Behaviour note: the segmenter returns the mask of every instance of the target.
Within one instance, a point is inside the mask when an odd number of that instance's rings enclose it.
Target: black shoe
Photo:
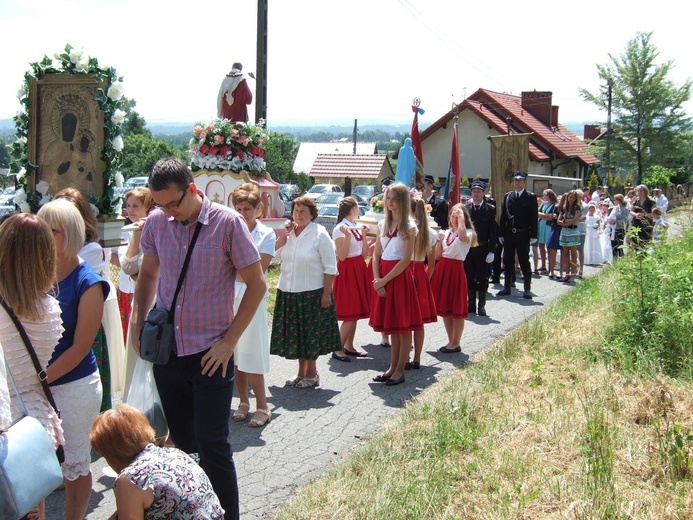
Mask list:
[[[367,353],[363,352],[356,351],[352,351],[347,349],[343,349],[343,351],[346,355],[354,357],[367,357]]]
[[[456,347],[452,349],[449,349],[445,347],[442,347],[438,349],[438,352],[443,353],[457,353],[461,352],[461,347],[459,346]]]
[[[485,310],[486,298],[486,289],[483,289],[478,292],[478,300],[477,315],[480,316],[487,316],[487,314]]]
[[[379,374],[371,379],[375,382],[386,382],[390,380],[390,376],[387,376],[383,374]]]
[[[530,291],[531,290],[525,290],[523,293],[523,297],[526,299],[532,299],[533,297]]]
[[[498,292],[497,295],[500,296],[506,296],[511,294],[511,289],[509,288],[504,288],[504,289]]]
[[[333,352],[331,357],[333,358],[331,359],[335,359],[342,362],[351,362],[351,359],[347,356],[340,356],[335,352]]]
[[[409,370],[413,369],[416,370],[420,369],[420,362],[416,361],[411,361],[413,362],[407,362],[405,366],[405,370]]]
[[[385,385],[390,386],[398,385],[405,382],[405,378],[404,375],[398,379],[388,379],[385,383]]]
[[[477,311],[477,315],[481,317],[486,317],[487,315],[486,310],[485,312],[485,307],[479,306]]]

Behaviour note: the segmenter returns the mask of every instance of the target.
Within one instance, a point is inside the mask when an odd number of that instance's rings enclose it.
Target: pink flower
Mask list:
[[[246,136],[241,136],[237,138],[237,140],[243,147],[247,146],[250,141],[250,139]]]
[[[208,132],[212,131],[214,128],[214,124],[212,123],[208,123],[210,124],[206,125],[205,130]]]
[[[206,140],[207,136],[207,132],[201,132],[199,136],[199,139],[202,140]]]
[[[245,155],[243,151],[239,150],[238,150],[235,155],[240,159],[243,160]]]
[[[209,150],[209,155],[215,156],[220,152],[220,148],[216,147],[211,147]]]
[[[224,143],[225,139],[223,135],[218,134],[214,136],[214,142],[216,145],[220,145]]]
[[[209,151],[210,148],[209,145],[205,144],[199,148],[199,152],[204,155],[205,155],[210,152]]]
[[[229,146],[225,146],[221,148],[220,152],[219,152],[221,156],[225,156],[229,154],[231,151],[231,147]]]
[[[199,138],[199,136],[203,129],[202,128],[200,125],[196,125],[193,129],[194,135]]]

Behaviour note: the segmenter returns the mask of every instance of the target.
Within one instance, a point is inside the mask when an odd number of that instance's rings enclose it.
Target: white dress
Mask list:
[[[110,250],[108,256],[97,242],[92,242],[85,245],[79,252],[79,257],[89,264],[95,272],[108,282],[110,288],[108,296],[104,303],[104,308],[102,316],[102,323],[107,343],[111,380],[111,392],[122,392],[124,387],[125,369],[125,348],[121,318],[117,298],[117,292],[108,274],[106,258],[110,258]]]
[[[243,372],[255,374],[268,374],[270,369],[270,344],[267,313],[267,298],[270,293],[266,292],[255,313],[250,323],[239,339],[234,354],[235,365]],[[267,254],[274,257],[276,237],[274,230],[256,220],[255,228],[250,233],[260,254]],[[235,287],[234,313],[237,311],[246,289],[246,283],[236,281]]]
[[[38,380],[35,367],[16,327],[4,308],[0,307],[0,430],[6,429],[11,423],[13,417],[17,417],[21,411],[20,405],[14,394],[14,389],[7,376],[2,354],[7,360],[20,393],[30,415],[40,421],[48,433],[54,447],[65,444],[60,419],[48,401]],[[35,350],[42,368],[46,367],[55,347],[63,333],[60,305],[56,299],[47,295],[42,301],[45,312],[44,318],[38,322],[23,320],[21,322]],[[11,395],[11,412],[9,405]]]
[[[602,247],[602,236],[605,232],[602,228],[602,220],[598,215],[594,214],[595,215],[588,215],[585,220],[586,232],[584,251],[584,263],[587,265],[600,265],[605,263]]]

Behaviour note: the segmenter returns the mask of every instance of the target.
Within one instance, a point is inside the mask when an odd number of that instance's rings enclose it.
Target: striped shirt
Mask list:
[[[234,287],[237,270],[260,260],[259,255],[243,218],[235,210],[212,202],[198,190],[203,202],[197,221],[185,224],[170,218],[161,210],[154,210],[147,219],[141,238],[141,247],[144,254],[157,256],[160,264],[159,280],[157,294],[157,305],[169,309],[174,295],[178,279],[198,221],[203,225],[194,247],[186,275],[176,303],[175,320],[175,337],[178,356],[188,356],[204,351],[223,336],[233,319]]]

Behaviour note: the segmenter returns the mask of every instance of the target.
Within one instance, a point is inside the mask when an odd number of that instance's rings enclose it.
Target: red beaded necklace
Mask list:
[[[357,241],[359,242],[363,240],[363,238],[362,234],[358,229],[354,228],[349,230]]]
[[[458,236],[456,232],[451,232],[446,236],[445,241],[447,246],[450,246]]]
[[[388,232],[386,233],[386,237],[391,239],[392,238],[396,236],[398,232],[398,228],[395,228],[394,231]]]

